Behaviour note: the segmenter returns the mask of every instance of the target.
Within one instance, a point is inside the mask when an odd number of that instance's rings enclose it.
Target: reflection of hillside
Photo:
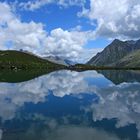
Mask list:
[[[56,69],[52,69],[42,70],[38,69],[40,70],[34,70],[26,71],[20,70],[22,71],[0,71],[0,82],[19,83],[17,82],[21,82],[28,81],[32,79],[33,79],[42,75],[49,74],[49,73],[57,71]],[[108,79],[110,80],[115,84],[119,84],[125,82],[140,82],[140,71],[136,71],[120,70],[98,70],[97,72],[102,74],[103,75]]]
[[[100,70],[96,72],[103,74],[101,75],[104,75],[107,79],[111,80],[114,84],[119,84],[125,82],[140,82],[140,71],[133,71],[119,70]]]
[[[52,72],[56,70],[50,69],[46,70],[42,70],[38,69],[40,70],[29,70],[13,71],[0,71],[0,82],[4,82],[15,83],[27,81],[33,79],[42,75],[51,73]]]

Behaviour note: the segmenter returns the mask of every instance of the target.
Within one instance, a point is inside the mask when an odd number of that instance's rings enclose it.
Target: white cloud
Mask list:
[[[83,11],[79,15],[88,17],[92,22],[95,21],[97,21],[97,26],[96,31],[95,31],[97,36],[104,36],[110,38],[130,38],[135,39],[140,37],[140,2],[137,0],[116,0],[118,1],[110,0],[111,1],[105,0],[90,0],[90,9],[83,8]]]
[[[81,55],[82,52],[86,50],[81,47],[84,46],[91,37],[89,36],[92,36],[92,32],[88,31],[90,32],[73,31],[61,30],[63,29],[59,28],[51,31],[50,36],[47,37],[45,41],[46,41],[46,48],[44,53],[46,53],[47,54],[48,52],[56,56],[56,55],[63,58],[64,57],[68,59],[75,60],[73,61],[78,61],[80,59]]]
[[[29,0],[28,2],[23,2],[19,4],[19,6],[26,10],[30,10],[33,11],[42,7],[49,4],[54,4],[65,7],[72,6],[83,6],[86,1],[84,0],[37,0],[33,1]]]
[[[82,57],[79,58],[79,62],[85,63],[89,61],[91,59],[91,55],[93,57],[94,56],[99,52],[100,52],[104,49],[102,48],[93,48],[91,49],[83,49],[83,50],[80,55]],[[84,61],[83,59],[84,57]],[[80,58],[81,58],[81,59],[80,60]]]
[[[83,49],[83,47],[87,42],[89,40],[93,37],[93,33],[91,31],[83,32],[79,30],[75,29],[76,30],[64,30],[60,28],[55,29],[48,33],[44,29],[44,25],[41,23],[36,23],[33,21],[26,23],[28,22],[22,22],[18,16],[13,12],[11,7],[8,4],[0,2],[0,37],[1,35],[0,42],[0,49],[4,49],[3,50],[7,49],[7,42],[11,42],[11,46],[8,46],[8,48],[17,50],[21,49],[25,50],[41,55],[45,55],[50,56],[48,55],[56,56],[56,55],[60,57],[65,58],[76,61],[78,61],[81,56],[80,54],[85,51],[87,51]]]
[[[43,28],[43,24],[39,23],[38,24],[32,21],[28,23],[21,22],[21,21],[14,13],[9,5],[5,3],[0,3],[0,36],[1,34],[0,43],[0,49],[7,49],[5,45],[5,44],[7,41],[11,41],[13,44],[12,49],[16,49],[18,50],[22,48],[28,50],[28,51],[37,52],[37,48],[38,50],[42,45],[41,39],[42,40],[44,40],[46,37],[46,33],[44,29]]]

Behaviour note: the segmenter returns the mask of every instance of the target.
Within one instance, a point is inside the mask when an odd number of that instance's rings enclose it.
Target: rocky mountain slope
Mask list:
[[[103,51],[99,53],[88,61],[87,64],[97,66],[126,66],[126,64],[128,64],[127,66],[131,65],[132,67],[134,62],[139,57],[140,53],[138,50],[140,50],[140,40],[134,41],[123,41],[116,39],[111,43],[111,44],[106,47]],[[140,63],[138,63],[133,66],[137,66]],[[130,57],[133,57],[133,59],[130,59]],[[128,61],[126,63],[125,60],[127,60]],[[129,58],[129,62],[127,59]]]

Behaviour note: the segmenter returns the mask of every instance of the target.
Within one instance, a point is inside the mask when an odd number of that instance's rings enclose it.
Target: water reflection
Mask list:
[[[0,115],[3,120],[13,119],[16,111],[18,108],[24,105],[24,103],[31,102],[35,104],[39,103],[40,102],[45,102],[46,97],[47,95],[52,93],[54,96],[63,97],[63,96],[72,94],[75,96],[79,95],[80,98],[80,93],[87,93],[92,94],[95,90],[96,92],[96,86],[88,86],[88,83],[83,79],[88,76],[87,73],[82,73],[67,71],[58,71],[52,73],[48,75],[42,76],[33,80],[21,83],[1,83],[0,86],[0,102],[1,110]],[[99,75],[95,74],[94,75],[95,71],[92,76],[93,78],[98,76]],[[89,74],[91,73],[90,71]]]
[[[104,78],[104,75],[98,73],[94,71],[79,72],[63,70],[51,73],[32,80],[20,83],[0,83],[0,109],[1,107],[0,116],[1,119],[0,124],[0,139],[9,140],[13,140],[17,139],[24,140],[32,139],[37,140],[53,139],[57,140],[61,139],[67,140],[71,139],[76,140],[88,140],[95,139],[100,140],[104,139],[111,140],[117,140],[124,139],[137,140],[140,136],[140,84],[133,77],[133,82],[126,83],[124,79],[121,84],[116,85],[110,81],[114,80]],[[107,71],[106,71],[107,75],[112,75]]]
[[[103,130],[100,130],[88,127],[76,126],[71,125],[61,126],[59,125],[55,127],[57,128],[42,127],[44,128],[37,128],[33,125],[34,126],[30,126],[30,128],[28,128],[26,132],[22,133],[11,134],[11,135],[5,137],[8,139],[10,139],[9,138],[14,140],[15,138],[19,138],[20,136],[20,140],[34,140],[32,139],[39,140],[73,140],[86,140],[84,139],[90,140],[94,139],[101,140],[122,140],[119,138],[114,134],[108,133]]]
[[[130,70],[99,70],[98,72],[104,75],[107,79],[111,80],[114,84],[119,84],[125,82],[140,82],[140,71],[136,70],[138,71]]]

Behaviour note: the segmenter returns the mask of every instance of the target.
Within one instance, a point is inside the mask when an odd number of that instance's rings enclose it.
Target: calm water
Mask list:
[[[28,82],[26,79],[27,75],[22,74],[21,79],[13,75],[12,76],[12,80],[9,75],[0,74],[1,83],[0,84],[0,140],[136,140],[140,139],[140,71],[94,71],[78,72],[63,70],[61,71],[52,72],[47,74],[33,79],[28,78]]]

